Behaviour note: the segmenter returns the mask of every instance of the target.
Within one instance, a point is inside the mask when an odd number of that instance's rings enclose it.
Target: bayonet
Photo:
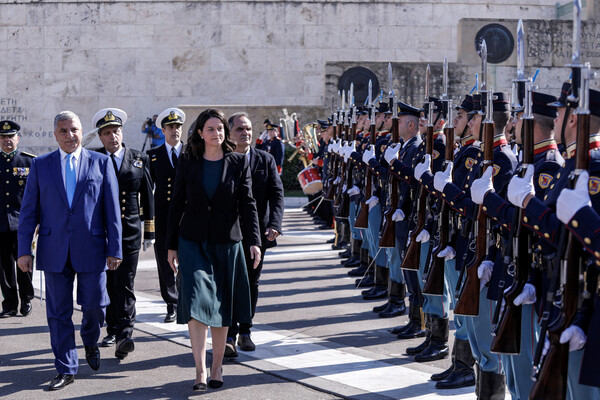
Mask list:
[[[525,64],[524,43],[524,32],[523,23],[521,19],[519,19],[517,29],[517,79],[521,80],[525,79]]]
[[[442,102],[443,101],[448,101],[448,64],[447,57],[444,57],[443,68],[443,75],[442,79],[443,93],[441,97]]]
[[[568,100],[575,103],[579,97],[579,89],[581,77],[581,69],[585,67],[581,63],[581,9],[582,7],[581,0],[573,0],[573,27],[572,50],[572,55],[571,64],[566,65],[572,68],[572,94],[568,96]]]
[[[481,71],[481,75],[480,92],[484,92],[488,90],[487,83],[487,48],[486,41],[482,40],[480,48],[480,54],[482,66]]]
[[[388,82],[389,84],[388,97],[391,98],[393,97],[393,84],[392,71],[392,67],[391,63],[388,63]]]
[[[430,100],[430,86],[431,72],[430,65],[428,64],[426,69],[425,90],[425,98],[424,103],[429,105],[428,106],[428,115],[427,117],[428,121],[428,125],[426,126],[433,126],[433,104]]]
[[[368,83],[368,89],[367,106],[370,107],[371,107],[372,103],[372,80],[370,79]]]
[[[398,107],[397,98],[394,96],[393,95],[392,101],[393,105],[392,112],[392,117],[393,119],[397,119],[398,117]]]

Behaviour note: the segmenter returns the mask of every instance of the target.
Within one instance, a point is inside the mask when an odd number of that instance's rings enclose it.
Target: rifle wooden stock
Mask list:
[[[398,205],[398,193],[397,180],[389,170],[388,172],[388,183],[390,202],[389,206],[384,215],[382,231],[379,243],[379,248],[395,248],[395,222],[391,219]],[[394,144],[399,142],[399,129],[398,125],[399,121],[397,117],[392,119],[392,125],[391,140]]]
[[[449,205],[445,202],[442,202],[440,214],[440,238],[437,248],[433,250],[431,266],[425,283],[423,289],[423,293],[429,295],[442,296],[444,287],[445,259],[437,256],[444,248],[448,246],[450,239],[449,235],[451,213]],[[454,128],[445,128],[444,133],[446,138],[445,157],[446,162],[453,161],[454,155]]]
[[[530,231],[521,224],[523,216],[523,209],[519,208],[515,211],[517,215],[515,221],[518,225],[513,228],[514,235],[512,239],[513,246],[512,250],[516,255],[514,259],[515,268],[513,281],[511,285],[503,294],[504,302],[504,309],[499,318],[499,322],[493,328],[492,334],[494,335],[491,345],[491,351],[495,353],[520,355],[522,314],[522,306],[516,306],[513,301],[522,291],[529,277],[532,259]],[[533,118],[524,118],[522,127],[523,165],[529,168],[534,168]],[[521,178],[526,174],[524,167],[520,174]],[[501,298],[498,307],[502,304]]]
[[[475,256],[473,262],[466,267],[466,278],[459,297],[455,306],[454,312],[456,315],[475,316],[479,314],[480,281],[477,270],[479,266],[485,259],[487,252],[487,224],[488,220],[483,210],[483,206],[480,204],[476,224],[476,235]],[[493,156],[494,146],[493,142],[494,134],[494,127],[493,123],[484,123],[484,167],[481,172],[483,174],[487,168],[493,168]]]
[[[566,231],[567,243],[565,253],[561,260],[561,276],[565,276],[565,281],[561,282],[562,290],[562,304],[559,316],[548,328],[548,334],[550,342],[550,347],[548,353],[542,361],[537,380],[531,390],[530,400],[562,400],[566,399],[568,369],[569,343],[560,344],[559,340],[562,332],[570,326],[576,315],[578,306],[579,294],[579,274],[582,261],[581,257],[585,252],[580,244],[570,231]],[[578,126],[575,171],[589,170],[589,149],[590,115],[578,113]],[[575,185],[575,178],[567,185],[572,189]]]
[[[369,207],[366,202],[372,194],[372,182],[373,176],[372,172],[366,164],[366,169],[367,173],[366,176],[365,195],[363,200],[361,203],[360,210],[357,216],[355,223],[355,228],[364,229],[368,229],[368,219]],[[370,144],[375,144],[375,136],[376,134],[374,121],[370,126],[370,135],[369,140]]]
[[[419,189],[419,197],[417,201],[417,223],[410,235],[410,242],[401,266],[402,269],[413,270],[418,270],[420,265],[421,245],[416,239],[419,234],[425,227],[427,210],[427,190],[422,185]],[[428,126],[426,136],[426,154],[432,155],[433,151],[433,126]]]

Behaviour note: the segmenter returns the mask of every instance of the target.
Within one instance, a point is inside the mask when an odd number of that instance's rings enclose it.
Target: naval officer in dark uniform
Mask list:
[[[134,284],[142,238],[141,220],[144,220],[144,249],[154,243],[154,199],[152,193],[152,181],[150,175],[148,157],[142,152],[125,147],[122,143],[122,125],[127,121],[127,115],[124,111],[114,108],[106,108],[97,112],[93,119],[93,124],[98,130],[99,137],[104,147],[98,151],[109,156],[116,172],[119,189],[119,205],[121,213],[123,260],[118,269],[107,272],[107,291],[111,300],[106,312],[107,334],[101,345],[106,347],[116,343],[115,356],[120,359],[125,358],[136,346],[131,338],[136,314],[135,303]]]
[[[186,117],[184,112],[177,108],[170,108],[162,111],[157,119],[157,125],[162,128],[165,138],[165,143],[147,151],[150,161],[150,171],[155,187],[154,193],[155,211],[156,242],[154,248],[157,265],[161,295],[167,306],[167,314],[163,322],[174,322],[176,318],[178,293],[174,274],[167,260],[167,248],[166,235],[168,215],[176,172],[177,161],[183,151],[183,145],[181,141],[182,127]]]
[[[21,301],[20,313],[24,316],[30,315],[32,308],[31,301],[34,296],[31,272],[24,272],[17,268],[15,263],[17,252],[17,232],[21,203],[30,166],[34,155],[17,150],[20,127],[16,122],[6,121],[0,121],[0,146],[1,150],[0,165],[0,181],[3,186],[0,209],[0,285],[3,297],[2,308],[0,318],[6,318],[16,316],[20,297]]]

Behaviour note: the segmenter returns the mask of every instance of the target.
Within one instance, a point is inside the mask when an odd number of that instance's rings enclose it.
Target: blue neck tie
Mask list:
[[[68,154],[66,158],[65,172],[66,190],[69,206],[71,206],[73,199],[75,190],[76,182],[76,175],[73,163],[73,154]]]

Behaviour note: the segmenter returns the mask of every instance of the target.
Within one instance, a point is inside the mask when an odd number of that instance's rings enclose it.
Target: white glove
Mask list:
[[[587,171],[583,171],[578,178],[574,189],[570,189],[564,188],[561,192],[557,200],[556,208],[557,218],[566,225],[581,208],[592,205],[590,199],[588,186],[589,174]]]
[[[347,191],[347,185],[345,182],[342,187],[342,193],[346,193]]]
[[[397,222],[402,221],[405,219],[405,215],[403,211],[400,209],[396,209],[391,218],[393,220],[391,221]]]
[[[535,191],[533,182],[533,178],[534,170],[533,166],[529,166],[523,178],[516,175],[513,177],[509,183],[507,193],[508,200],[514,205],[518,207],[523,208],[523,203],[526,198],[529,194],[535,195]]]
[[[452,182],[451,176],[453,167],[453,163],[449,162],[446,170],[436,172],[434,179],[434,186],[437,191],[442,192],[444,188],[447,184]]]
[[[333,181],[333,185],[338,185],[341,181],[341,177],[339,176]]]
[[[493,268],[494,263],[492,261],[486,260],[479,265],[477,273],[478,273],[478,277],[480,278],[480,290],[482,290],[489,281],[491,279]]]
[[[356,145],[355,141],[352,141],[351,143],[346,146],[343,156],[344,157],[344,161],[347,162],[351,155],[355,150],[355,145]]]
[[[544,358],[547,354],[549,350],[550,346],[550,341],[547,336],[546,336],[544,340],[544,346],[542,351],[542,355]]]
[[[348,188],[347,194],[350,196],[358,195],[360,192],[359,188],[356,186],[352,186],[349,190]]]
[[[583,348],[585,344],[587,339],[585,334],[580,327],[575,325],[571,325],[566,329],[562,332],[559,341],[562,344],[569,343],[569,351],[575,351],[579,350]]]
[[[144,239],[142,244],[143,248],[143,251],[145,251],[151,247],[155,242],[155,239]]]
[[[431,155],[427,154],[426,154],[423,161],[417,165],[416,166],[414,170],[414,176],[418,181],[424,173],[428,171],[431,172],[431,167],[430,169],[431,161]]]
[[[335,140],[333,146],[333,152],[337,154],[339,154],[339,152],[341,145],[341,140],[337,139],[339,140]]]
[[[430,240],[430,236],[429,232],[425,229],[424,229],[417,235],[416,240],[417,242],[424,243]]]
[[[326,151],[329,152],[333,152],[333,149],[334,143],[335,142],[331,141],[330,142],[327,146],[327,147]]]
[[[366,203],[369,207],[369,211],[375,206],[380,203],[378,197],[374,196],[373,196],[367,200]]]
[[[522,291],[513,301],[514,305],[519,306],[525,304],[532,304],[537,301],[535,288],[531,283],[526,283]]]
[[[398,158],[398,153],[400,149],[403,146],[399,143],[396,143],[390,146],[385,150],[384,157],[388,164],[391,164],[393,160]]]
[[[454,259],[456,255],[456,251],[450,246],[447,246],[439,252],[437,256],[440,258],[444,258],[446,262],[447,261]]]
[[[268,134],[265,130],[260,136],[259,139],[263,141],[267,139],[268,138]]]
[[[471,192],[471,197],[474,203],[478,204],[482,204],[485,195],[489,190],[493,191],[492,176],[493,168],[487,168],[486,170],[480,178],[473,181],[470,192]]]
[[[375,146],[371,145],[364,151],[362,158],[362,161],[366,164],[368,164],[369,160],[371,160],[375,155],[374,151],[374,147]]]

